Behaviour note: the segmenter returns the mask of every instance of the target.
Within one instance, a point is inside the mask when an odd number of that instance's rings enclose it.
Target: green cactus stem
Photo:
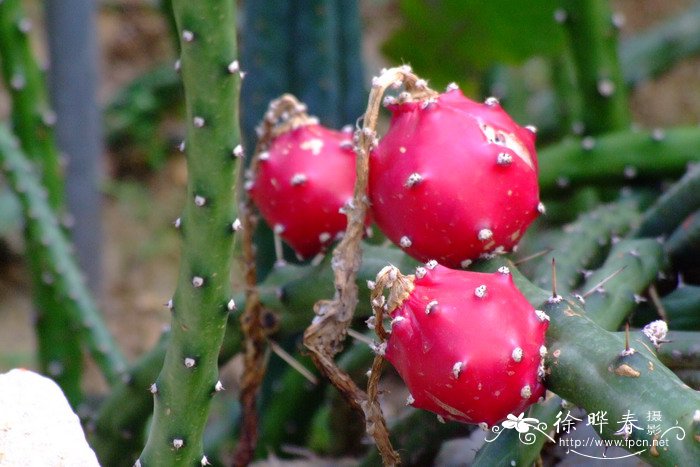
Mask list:
[[[627,448],[653,465],[693,465],[700,456],[700,443],[695,436],[693,418],[700,405],[700,395],[679,380],[677,376],[656,358],[647,337],[638,336],[631,340],[629,349],[625,344],[625,339],[600,328],[585,316],[585,311],[574,302],[565,299],[557,302],[546,300],[541,307],[552,319],[548,334],[547,383],[549,389],[571,402],[593,413],[604,410],[610,423],[602,427],[602,437],[606,439],[630,439],[649,443],[647,448]],[[626,436],[620,436],[620,422],[626,415],[637,414],[640,418],[651,412],[659,412],[662,416],[660,434],[654,435],[645,430],[634,430]],[[668,448],[651,448],[655,437],[668,439]],[[681,439],[677,438],[682,432],[686,436]]]
[[[689,215],[700,207],[700,165],[692,165],[684,176],[662,195],[656,201],[644,214],[638,226],[633,230],[632,234],[639,237],[667,235],[673,232],[683,221]]]
[[[180,224],[183,239],[182,254],[177,287],[172,302],[172,334],[166,352],[163,368],[154,383],[154,416],[146,445],[137,463],[144,466],[159,465],[177,466],[203,463],[207,460],[203,452],[203,433],[212,398],[219,388],[217,360],[224,336],[228,314],[234,307],[230,283],[233,238],[235,170],[240,138],[238,124],[238,95],[241,75],[237,59],[235,20],[235,6],[232,2],[208,1],[194,3],[183,0],[173,0],[173,8],[181,43],[181,69],[186,97],[187,125],[186,149],[188,173],[187,200]]]
[[[687,217],[668,238],[664,246],[666,251],[672,259],[675,264],[686,266],[697,266],[697,258],[700,251],[700,209]]]
[[[558,286],[562,294],[571,291],[583,280],[582,271],[594,268],[601,259],[606,247],[610,245],[613,237],[624,235],[629,228],[629,225],[639,217],[638,202],[631,198],[600,206],[592,211],[581,214],[576,221],[563,227],[564,235],[557,238],[550,246],[553,252],[540,258],[532,269],[530,275],[538,285],[550,284],[551,276],[550,258],[556,258],[557,276]]]
[[[572,188],[587,184],[621,184],[640,181],[658,182],[660,178],[677,178],[685,172],[688,164],[697,161],[697,154],[694,148],[700,146],[700,130],[696,127],[679,127],[666,130],[640,131],[634,130],[620,131],[597,137],[571,138],[539,151],[540,175],[540,188],[544,195],[555,194],[565,188]]]
[[[132,465],[143,445],[143,435],[153,404],[153,396],[148,390],[157,378],[165,357],[169,333],[151,350],[145,354],[126,371],[103,404],[90,425],[90,441],[103,465]],[[329,258],[320,264],[303,266],[288,264],[276,268],[258,286],[261,300],[266,309],[279,314],[279,334],[283,336],[297,334],[308,324],[311,306],[322,293],[332,293],[332,272]],[[396,248],[364,245],[365,256],[358,272],[357,283],[361,300],[358,309],[359,316],[369,316],[371,311],[366,283],[376,277],[376,271],[388,263],[396,264],[408,270],[417,264]],[[241,341],[240,328],[237,317],[229,317],[218,364],[226,364],[240,349]],[[245,294],[239,293],[232,296],[238,310],[245,307]]]
[[[675,330],[700,331],[700,314],[697,312],[700,308],[700,286],[685,284],[679,284],[681,285],[660,299],[660,302],[663,309],[662,316],[660,316],[655,304],[648,302],[642,306],[635,312],[632,323],[633,325],[641,327],[651,321],[661,318],[667,321],[669,329]]]
[[[639,299],[639,295],[656,277],[658,271],[663,265],[662,247],[654,240],[644,239],[642,240],[622,240],[613,247],[602,267],[590,275],[581,287],[583,291],[594,290],[594,295],[586,299],[586,314],[593,322],[607,330],[615,330],[636,305]],[[517,466],[529,466],[537,459],[544,444],[548,440],[543,436],[537,437],[532,444],[525,444],[520,441],[517,432],[505,432],[492,443],[486,443],[478,453],[474,464],[480,466],[503,465],[515,459]],[[544,402],[533,406],[527,414],[551,427],[561,409],[562,399],[556,395]],[[559,262],[557,264],[557,293],[567,294],[568,290],[561,287]],[[596,286],[605,281],[598,291]]]
[[[680,369],[700,370],[700,333],[688,331],[671,331],[666,336],[667,343],[663,343],[658,350],[658,358],[668,367],[674,371]]]
[[[12,122],[13,128],[20,141],[23,151],[36,165],[40,178],[40,183],[46,188],[48,205],[59,218],[64,215],[64,190],[59,157],[52,128],[56,117],[49,105],[43,74],[32,53],[29,35],[32,25],[31,21],[24,13],[20,0],[8,0],[0,3],[0,59],[4,79],[12,99]],[[43,272],[49,268],[37,255],[28,254],[27,258],[32,281],[34,306],[37,314],[36,326],[39,361],[42,371],[52,376],[58,383],[75,408],[83,396],[80,386],[83,370],[83,359],[79,340],[65,339],[65,330],[74,327],[64,312],[65,305],[57,296],[58,292],[53,286],[42,279]],[[40,239],[33,237],[27,229],[27,251],[34,251],[41,248]]]
[[[599,326],[607,330],[615,330],[639,303],[646,300],[643,296],[648,286],[656,280],[658,273],[665,267],[665,258],[662,247],[655,239],[638,239],[634,240],[622,240],[614,246],[603,266],[590,276],[581,288],[582,294],[591,291],[591,295],[584,299],[587,316]]]
[[[676,370],[675,373],[683,382],[696,391],[700,391],[700,370]]]
[[[661,412],[663,418],[660,424],[663,432],[670,429],[668,449],[647,449],[638,455],[653,465],[691,465],[700,455],[700,443],[694,437],[694,415],[700,404],[700,395],[681,382],[654,354],[651,343],[647,337],[635,336],[630,345],[634,352],[627,350],[624,338],[601,328],[590,319],[577,301],[558,297],[535,286],[511,266],[515,283],[536,308],[545,311],[550,318],[550,325],[547,334],[547,385],[549,389],[570,402],[591,412],[605,411],[610,424],[602,428],[602,437],[606,439],[625,439],[616,433],[620,427],[617,421],[622,420],[628,410],[641,416],[651,411]],[[630,435],[634,439],[643,439],[652,445],[654,435],[637,429]],[[676,425],[685,430],[686,436],[681,440],[676,438]],[[503,261],[490,263],[489,270],[500,265]]]
[[[95,450],[101,465],[131,467],[144,446],[148,416],[153,410],[153,401],[152,386],[162,367],[171,332],[167,331],[163,333],[157,345],[133,363],[123,375],[120,382],[114,387],[87,426],[90,445]],[[229,362],[232,357],[241,350],[241,342],[240,327],[237,319],[232,315],[228,320],[225,339],[218,360],[220,366]]]
[[[313,384],[295,368],[289,366],[280,360],[278,365],[284,365],[285,369],[278,379],[271,382],[270,394],[263,402],[264,409],[261,413],[260,432],[260,437],[257,448],[257,456],[264,456],[271,452],[280,453],[280,448],[286,444],[303,445],[307,433],[315,411],[319,408],[319,400],[322,396],[325,385]],[[315,367],[308,358],[297,352],[294,358],[308,370],[314,373]],[[270,362],[269,372],[273,371],[274,362]]]
[[[72,325],[68,332],[75,331],[83,339],[108,383],[113,384],[119,380],[121,374],[126,368],[126,362],[116,343],[103,322],[102,318],[85,284],[71,251],[71,246],[64,233],[57,223],[56,218],[48,203],[46,190],[40,185],[38,177],[31,164],[20,150],[17,142],[4,125],[0,127],[0,158],[4,172],[21,201],[30,237],[40,239],[40,247],[30,253],[40,258],[41,264],[46,265],[43,275],[44,280],[50,282],[58,293],[57,298],[65,307],[65,312]],[[67,330],[63,330],[64,339]]]
[[[12,126],[21,142],[23,150],[29,157],[40,162],[41,183],[46,187],[49,195],[48,199],[50,207],[57,210],[62,209],[64,197],[63,184],[59,156],[53,136],[53,126],[56,118],[50,107],[43,74],[33,55],[29,38],[32,22],[24,13],[21,0],[6,0],[0,3],[0,55],[3,75],[12,99]]]
[[[618,44],[616,18],[612,15],[608,0],[561,0],[559,9],[555,14],[555,18],[562,22],[568,34],[569,42],[583,103],[581,113],[584,134],[591,135],[628,128],[631,121],[628,99],[617,51]]]

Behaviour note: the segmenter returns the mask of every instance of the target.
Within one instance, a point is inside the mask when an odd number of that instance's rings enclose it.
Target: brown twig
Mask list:
[[[262,307],[257,286],[257,277],[253,236],[257,223],[254,214],[254,208],[250,197],[244,194],[240,206],[240,215],[242,230],[242,248],[245,278],[246,307],[241,317],[241,327],[244,338],[244,370],[241,383],[242,422],[240,439],[233,457],[233,466],[245,466],[251,462],[257,443],[258,429],[257,396],[267,368],[267,359],[268,337],[272,330],[265,326],[262,320]],[[284,95],[271,103],[260,128],[260,137],[251,162],[251,174],[256,170],[260,153],[266,150],[274,136],[290,128],[309,123],[312,119],[305,113],[306,107],[290,95]]]
[[[368,208],[367,190],[369,153],[377,142],[376,126],[384,92],[391,87],[404,87],[405,91],[398,96],[400,100],[435,98],[437,94],[426,86],[426,82],[413,74],[407,65],[383,71],[381,75],[373,80],[367,109],[363,118],[363,126],[355,134],[356,169],[357,175],[352,202],[345,207],[348,222],[344,238],[333,252],[332,266],[336,293],[333,300],[321,300],[314,305],[316,316],[304,334],[304,344],[310,350],[312,359],[319,369],[339,390],[352,406],[362,411],[365,418],[367,432],[374,438],[385,465],[397,465],[400,461],[398,454],[392,448],[387,427],[376,398],[376,391],[370,396],[359,388],[348,375],[338,368],[333,357],[341,350],[358,301],[356,278],[361,261],[361,240],[365,232],[364,223]],[[381,368],[381,361],[373,365],[373,377],[377,379]]]

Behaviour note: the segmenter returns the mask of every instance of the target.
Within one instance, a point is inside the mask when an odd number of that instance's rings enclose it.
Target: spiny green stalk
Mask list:
[[[183,239],[182,255],[177,288],[172,301],[172,330],[162,371],[154,383],[154,417],[146,445],[137,464],[146,466],[157,465],[179,466],[205,463],[202,438],[212,396],[219,390],[217,359],[224,336],[228,314],[234,307],[231,297],[230,277],[232,266],[233,223],[234,217],[235,156],[239,154],[238,101],[240,69],[237,59],[235,22],[235,6],[232,2],[211,0],[193,3],[185,0],[173,0],[173,7],[181,42],[181,72],[184,84],[188,120],[186,146],[188,175],[187,200],[180,223]]]
[[[131,465],[143,446],[143,437],[138,434],[144,433],[149,414],[153,407],[153,396],[148,390],[156,379],[163,363],[168,342],[165,335],[158,344],[130,367],[103,403],[95,418],[90,424],[90,442],[103,465]],[[305,328],[310,318],[309,303],[313,304],[315,300],[331,282],[332,273],[329,260],[320,264],[303,266],[288,264],[275,268],[258,287],[265,308],[279,314],[279,334],[293,336]],[[364,245],[363,250],[367,253],[358,272],[357,283],[362,298],[358,312],[364,316],[371,314],[366,282],[375,279],[377,270],[388,263],[395,264],[407,270],[415,266],[415,262],[396,248]],[[228,320],[225,336],[219,358],[219,365],[228,362],[240,349],[240,329],[237,317],[232,315]],[[244,293],[237,293],[232,297],[238,309],[243,309],[245,305]],[[316,289],[308,284],[325,288]]]
[[[617,28],[616,21],[612,14],[607,0],[561,0],[560,8],[554,16],[563,23],[568,34],[573,60],[577,73],[577,79],[582,98],[582,122],[584,134],[592,135],[630,127],[631,118],[625,85],[622,78],[621,68],[617,53]]]
[[[560,114],[563,120],[563,130],[567,133],[580,131],[579,126],[583,124],[584,106],[583,97],[577,82],[576,69],[571,50],[568,48],[552,60],[552,80],[556,91],[554,97]]]
[[[640,418],[651,412],[659,412],[663,418],[657,423],[662,429],[656,436],[643,429],[635,429],[628,435],[629,439],[647,442],[650,447],[655,439],[667,439],[668,448],[628,448],[653,465],[693,465],[700,456],[700,443],[694,435],[697,423],[692,420],[700,404],[700,394],[683,383],[655,357],[648,339],[640,336],[631,340],[629,350],[625,345],[625,340],[600,328],[585,316],[585,312],[575,302],[563,300],[557,304],[546,300],[541,307],[552,318],[548,334],[547,381],[548,387],[566,400],[586,409],[588,413],[605,412],[609,424],[602,426],[602,437],[606,439],[626,439],[619,431],[625,416],[635,414]],[[686,433],[683,439],[675,438],[682,433]]]
[[[686,174],[662,195],[656,201],[643,215],[641,221],[633,230],[631,234],[639,237],[667,235],[674,231],[688,215],[700,208],[700,165],[695,164],[690,166]]]
[[[46,188],[48,205],[59,219],[64,215],[64,190],[59,157],[52,128],[56,117],[49,105],[43,75],[32,53],[29,35],[32,25],[31,21],[24,13],[20,0],[7,0],[0,3],[0,58],[3,76],[12,99],[12,125],[24,152],[30,160],[34,161],[42,184]],[[80,384],[83,371],[83,359],[79,340],[65,339],[65,330],[75,326],[64,313],[65,304],[57,297],[58,292],[53,285],[43,279],[43,272],[53,266],[44,263],[39,255],[27,254],[32,281],[34,306],[37,314],[36,326],[39,361],[42,371],[55,378],[74,408],[82,398]],[[27,252],[41,249],[41,240],[31,235],[31,231],[27,230]]]
[[[638,455],[653,465],[692,465],[700,456],[700,442],[692,435],[697,427],[693,417],[700,404],[700,395],[682,383],[654,354],[649,339],[639,337],[630,341],[635,353],[626,352],[625,341],[614,333],[604,330],[591,320],[584,309],[575,300],[552,298],[552,294],[536,287],[513,267],[511,271],[517,286],[534,306],[546,312],[551,320],[547,335],[547,387],[568,401],[591,412],[605,411],[609,424],[601,430],[604,439],[625,439],[616,433],[627,411],[640,416],[656,410],[662,414],[661,433],[670,428],[664,439],[668,439],[668,449],[646,449]],[[652,446],[653,435],[641,430],[634,430],[630,438],[646,440]],[[676,439],[677,430],[676,425],[685,430],[686,436],[681,440]],[[496,262],[489,267],[498,266]]]
[[[593,322],[609,331],[615,330],[636,305],[638,296],[656,277],[658,271],[663,265],[663,257],[660,245],[655,240],[644,239],[642,240],[622,240],[614,246],[602,267],[589,276],[581,287],[582,291],[596,290],[598,285],[604,280],[608,279],[594,295],[586,300],[586,313]],[[538,436],[531,445],[522,443],[516,431],[503,432],[494,442],[484,444],[475,458],[475,466],[505,465],[512,460],[519,466],[529,466],[539,457],[541,449],[547,440],[545,436]],[[551,427],[561,409],[562,399],[556,395],[544,402],[532,406],[528,413],[528,417],[535,418]],[[561,288],[559,279],[557,285],[557,292],[564,295],[569,291]],[[559,266],[557,262],[557,278],[560,279]]]
[[[49,194],[48,201],[51,208],[60,211],[63,206],[64,195],[59,156],[53,136],[53,127],[56,117],[50,107],[42,72],[33,55],[29,37],[33,22],[24,13],[20,0],[5,0],[0,3],[0,56],[3,75],[12,99],[12,126],[20,141],[24,152],[32,159],[40,162],[41,183],[45,186]]]
[[[0,126],[0,158],[3,170],[21,201],[27,223],[26,227],[32,237],[40,240],[38,248],[29,254],[38,257],[47,268],[43,272],[43,279],[51,283],[58,293],[57,298],[65,307],[65,312],[72,324],[71,328],[63,331],[63,338],[66,339],[66,333],[77,332],[86,344],[108,383],[113,384],[119,380],[121,374],[126,368],[125,359],[105,325],[99,312],[85,284],[71,251],[71,246],[57,222],[56,218],[48,203],[46,190],[40,185],[38,177],[31,164],[19,148],[19,144],[4,126]]]
[[[581,293],[592,292],[585,300],[586,315],[599,326],[607,330],[614,330],[619,327],[632,310],[641,302],[647,299],[642,297],[648,286],[656,280],[658,274],[665,266],[665,257],[661,246],[655,239],[639,239],[635,240],[622,240],[614,246],[603,266],[592,274],[581,288]]]
[[[87,427],[90,446],[95,450],[101,465],[131,467],[144,445],[148,415],[153,412],[153,395],[150,391],[162,367],[171,332],[163,333],[155,347],[141,357],[126,371],[118,384],[114,386]],[[237,318],[232,315],[227,323],[226,336],[219,355],[219,366],[228,363],[232,357],[240,351],[241,345],[240,327]]]
[[[615,183],[622,184],[631,180],[656,182],[666,177],[675,178],[684,173],[688,164],[697,161],[696,147],[700,146],[700,129],[696,127],[681,127],[665,130],[642,131],[630,130],[611,133],[600,137],[570,138],[540,151],[538,158],[540,165],[540,187],[543,194],[554,194],[566,187],[575,187],[587,184],[597,184],[602,185]]]
[[[574,289],[583,280],[583,272],[594,267],[610,244],[613,237],[623,235],[629,229],[629,225],[639,217],[638,204],[637,200],[629,198],[618,202],[600,206],[592,211],[581,214],[576,221],[563,227],[564,235],[551,245],[552,253],[544,256],[537,260],[536,265],[532,270],[531,276],[538,285],[543,286],[551,282],[551,258],[555,258],[557,267],[557,282],[562,294]]]

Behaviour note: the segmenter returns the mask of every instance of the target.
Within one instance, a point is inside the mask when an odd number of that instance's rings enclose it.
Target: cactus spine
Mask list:
[[[3,75],[12,98],[12,124],[26,156],[36,162],[42,185],[46,188],[48,205],[59,218],[64,214],[64,189],[59,161],[59,154],[53,135],[54,114],[49,105],[42,73],[32,53],[29,38],[32,23],[24,14],[20,0],[8,0],[0,3],[0,55]],[[75,327],[76,323],[71,323],[64,311],[65,305],[59,297],[59,293],[43,273],[51,266],[42,262],[39,255],[27,254],[34,292],[34,305],[37,315],[36,325],[39,361],[43,371],[55,378],[74,407],[81,399],[80,381],[83,370],[82,355],[79,341],[65,338],[65,330]],[[41,240],[33,236],[31,230],[27,230],[27,250],[31,252],[41,248]]]
[[[151,390],[154,395],[154,418],[146,445],[139,460],[141,465],[191,465],[206,462],[202,437],[211,399],[219,387],[217,361],[225,330],[228,313],[232,310],[230,280],[233,238],[235,169],[240,138],[238,124],[238,95],[241,75],[237,58],[234,3],[212,0],[194,4],[185,0],[174,0],[173,9],[180,37],[181,69],[185,92],[188,123],[186,145],[188,175],[187,200],[180,224],[183,240],[181,264],[177,287],[173,298],[171,338],[167,348],[163,367]]]

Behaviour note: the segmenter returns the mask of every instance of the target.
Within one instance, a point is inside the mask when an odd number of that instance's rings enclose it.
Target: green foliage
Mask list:
[[[558,2],[554,0],[542,0],[535,6],[529,3],[500,0],[485,2],[474,0],[459,1],[455,0],[401,0],[399,9],[403,23],[384,46],[383,51],[396,62],[410,63],[419,74],[431,77],[436,88],[454,81],[462,83],[466,80],[476,78],[478,72],[484,72],[495,63],[522,63],[533,55],[553,55],[561,51],[563,44],[563,33],[552,17]]]

